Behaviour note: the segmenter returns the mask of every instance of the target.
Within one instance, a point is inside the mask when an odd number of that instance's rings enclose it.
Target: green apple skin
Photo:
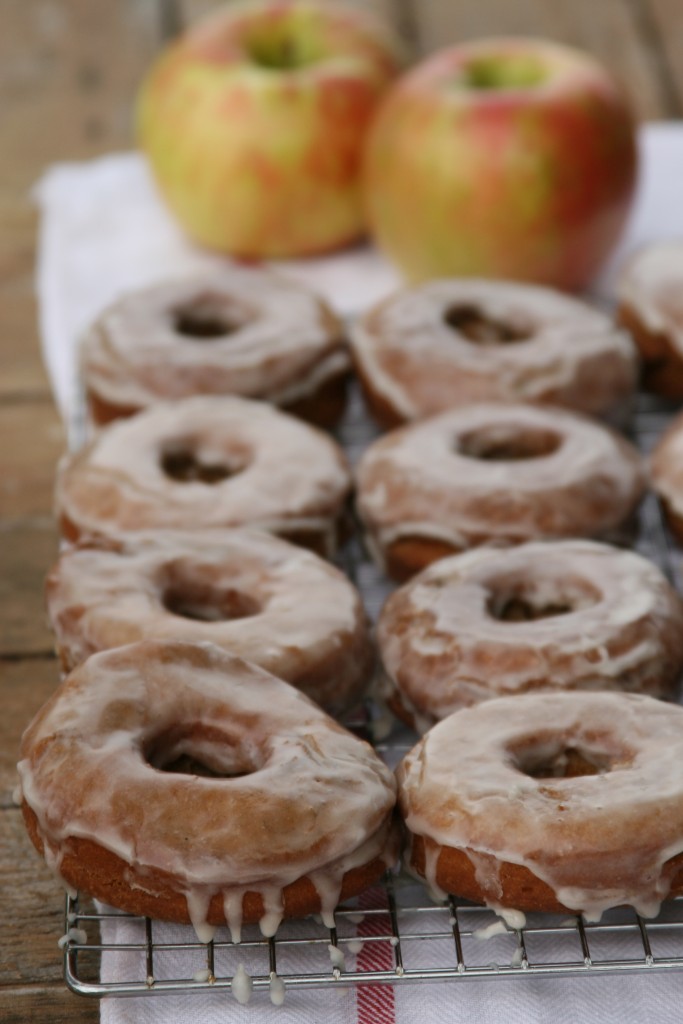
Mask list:
[[[592,280],[619,238],[630,208],[637,177],[635,124],[623,96],[603,68],[581,52],[538,40],[506,39],[481,41],[438,52],[398,80],[383,101],[368,140],[363,180],[369,223],[379,245],[411,281],[447,276],[474,276],[538,282],[571,291],[580,290]]]
[[[205,246],[244,258],[272,258],[306,255],[345,246],[365,231],[360,179],[364,138],[379,100],[403,62],[395,40],[382,25],[359,10],[301,0],[271,0],[264,3],[235,3],[195,26],[160,57],[141,86],[136,111],[138,137],[164,199],[191,238]]]

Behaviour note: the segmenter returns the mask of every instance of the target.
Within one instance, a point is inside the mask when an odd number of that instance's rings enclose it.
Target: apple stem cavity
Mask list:
[[[471,89],[491,90],[522,89],[533,88],[542,84],[547,78],[547,71],[543,63],[534,56],[511,53],[495,53],[490,55],[473,57],[464,67],[457,83]]]
[[[307,32],[284,26],[281,31],[254,33],[247,41],[246,47],[248,56],[252,63],[265,70],[280,71],[295,71],[309,66],[319,61],[323,55],[314,39],[310,38]]]

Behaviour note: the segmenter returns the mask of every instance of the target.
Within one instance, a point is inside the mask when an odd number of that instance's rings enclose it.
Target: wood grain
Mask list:
[[[58,159],[82,159],[131,143],[131,114],[134,95],[143,74],[159,43],[159,9],[157,3],[131,0],[109,3],[104,0],[53,0],[49,3],[18,3],[13,0],[0,0],[0,14],[3,30],[0,36],[1,98],[3,105],[3,187],[12,186],[23,195],[47,164]]]
[[[3,893],[3,913],[9,924],[10,934],[3,938],[3,949],[11,949],[11,956],[3,956],[0,966],[0,985],[33,982],[58,981],[62,974],[61,955],[57,943],[63,932],[64,894],[59,885],[29,841],[19,808],[0,813],[0,883]],[[7,854],[11,851],[16,859],[10,860]]]
[[[30,521],[20,520],[5,528],[0,549],[0,657],[33,657],[53,652],[53,637],[48,625],[43,596],[44,579],[46,571],[56,559],[58,547],[57,529],[52,518]]]
[[[2,272],[2,247],[0,244],[0,313],[3,337],[0,347],[0,398],[22,398],[48,396],[48,382],[41,356],[38,339],[33,281],[30,273],[10,273],[4,278]],[[5,234],[4,245],[9,263],[15,256],[17,265],[33,259],[33,216],[18,230],[15,242],[9,242]],[[0,224],[5,225],[11,218],[5,218],[0,208]]]
[[[58,939],[62,932],[63,893],[27,839],[19,811],[10,801],[16,778],[15,763],[20,733],[59,680],[56,660],[35,655],[51,650],[52,639],[46,625],[42,599],[43,575],[55,556],[56,536],[51,514],[54,467],[65,445],[61,428],[53,407],[39,351],[33,281],[36,215],[30,191],[47,165],[56,161],[85,159],[132,145],[132,102],[139,82],[161,39],[161,0],[48,0],[28,3],[0,0],[0,99],[3,145],[0,180],[0,434],[4,439],[0,478],[0,518],[3,532],[0,559],[0,693],[4,715],[0,716],[0,885],[4,897],[0,930],[0,1019],[6,1024],[37,1020],[45,1024],[78,1024],[99,1021],[99,1003],[69,994],[64,987]]]
[[[649,41],[648,51],[657,74],[664,80],[671,96],[671,115],[679,117],[683,114],[683,5],[680,0],[639,0],[644,6],[643,20],[646,24]]]
[[[48,165],[56,161],[84,159],[132,145],[132,104],[140,80],[160,41],[160,16],[157,2],[86,0],[54,0],[32,3],[0,0],[0,107],[2,111],[2,160],[0,164],[0,320],[4,328],[0,360],[0,394],[46,392],[46,379],[37,348],[35,304],[32,296],[36,214],[30,191]]]
[[[226,0],[165,0],[166,22],[171,31],[175,32],[222,6],[226,7]],[[400,34],[405,35],[405,21],[402,0],[344,0],[350,6],[355,6],[371,11],[394,26]]]
[[[61,957],[56,943],[63,931],[63,892],[28,839],[20,811],[13,803],[12,794],[17,782],[16,764],[21,734],[32,716],[52,693],[58,680],[56,660],[26,659],[19,662],[0,662],[0,697],[3,713],[0,717],[0,886],[3,893],[3,956],[0,960],[0,986],[21,984],[55,982],[61,978]],[[0,1011],[0,1019],[7,1020]]]
[[[3,455],[3,469],[0,479],[0,519],[6,529],[8,522],[35,517],[51,517],[54,473],[56,463],[64,450],[64,435],[62,426],[50,399],[12,402],[0,405],[0,436],[9,440]]]
[[[48,986],[32,986],[28,988],[18,988],[10,987],[0,989],[0,1020],[5,1024],[28,1024],[33,1021],[42,1024],[96,1024],[100,1018],[100,1010],[98,1000],[86,1000],[70,993],[61,982]]]
[[[0,718],[0,807],[17,811],[12,799],[12,794],[17,783],[16,763],[18,758],[21,735],[33,716],[54,691],[59,682],[59,668],[55,658],[25,658],[19,661],[0,660],[0,698],[3,712]],[[31,854],[31,867],[36,870],[40,860]],[[5,846],[0,844],[0,857],[4,857]]]
[[[514,4],[506,0],[459,0],[456,4],[412,1],[419,52],[424,53],[455,42],[484,36],[527,35],[543,37],[584,49],[603,62],[621,82],[639,118],[654,118],[672,116],[672,102],[658,69],[657,57],[653,60],[653,40],[642,32],[642,10],[629,0],[570,0],[515,0]]]

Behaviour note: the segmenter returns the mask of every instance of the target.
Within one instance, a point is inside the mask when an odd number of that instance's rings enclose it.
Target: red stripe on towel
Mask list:
[[[394,967],[393,948],[389,940],[392,933],[390,916],[388,912],[380,914],[367,914],[359,924],[357,930],[358,938],[364,939],[376,936],[387,936],[386,941],[366,941],[357,956],[356,964],[358,972],[371,971],[392,971]],[[358,1024],[396,1024],[394,987],[389,983],[382,984],[359,984],[357,988],[357,1014]],[[387,898],[383,888],[375,887],[362,894],[359,899],[359,911],[383,909],[387,909]]]

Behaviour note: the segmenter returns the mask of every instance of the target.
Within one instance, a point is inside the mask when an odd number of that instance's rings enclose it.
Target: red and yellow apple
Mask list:
[[[378,100],[401,67],[400,54],[394,38],[383,25],[359,9],[302,0],[269,0],[228,5],[189,30],[158,59],[141,87],[137,109],[138,136],[164,199],[191,237],[206,246],[243,257],[287,257],[325,251],[348,244],[364,231],[360,176],[364,139]]]
[[[364,176],[365,195],[369,221],[377,242],[409,279],[420,280],[442,276],[484,276],[539,282],[570,290],[580,289],[592,279],[618,239],[629,210],[635,186],[637,160],[634,122],[623,95],[603,68],[583,52],[530,38],[476,41],[436,53],[397,81],[383,100],[368,138]]]

